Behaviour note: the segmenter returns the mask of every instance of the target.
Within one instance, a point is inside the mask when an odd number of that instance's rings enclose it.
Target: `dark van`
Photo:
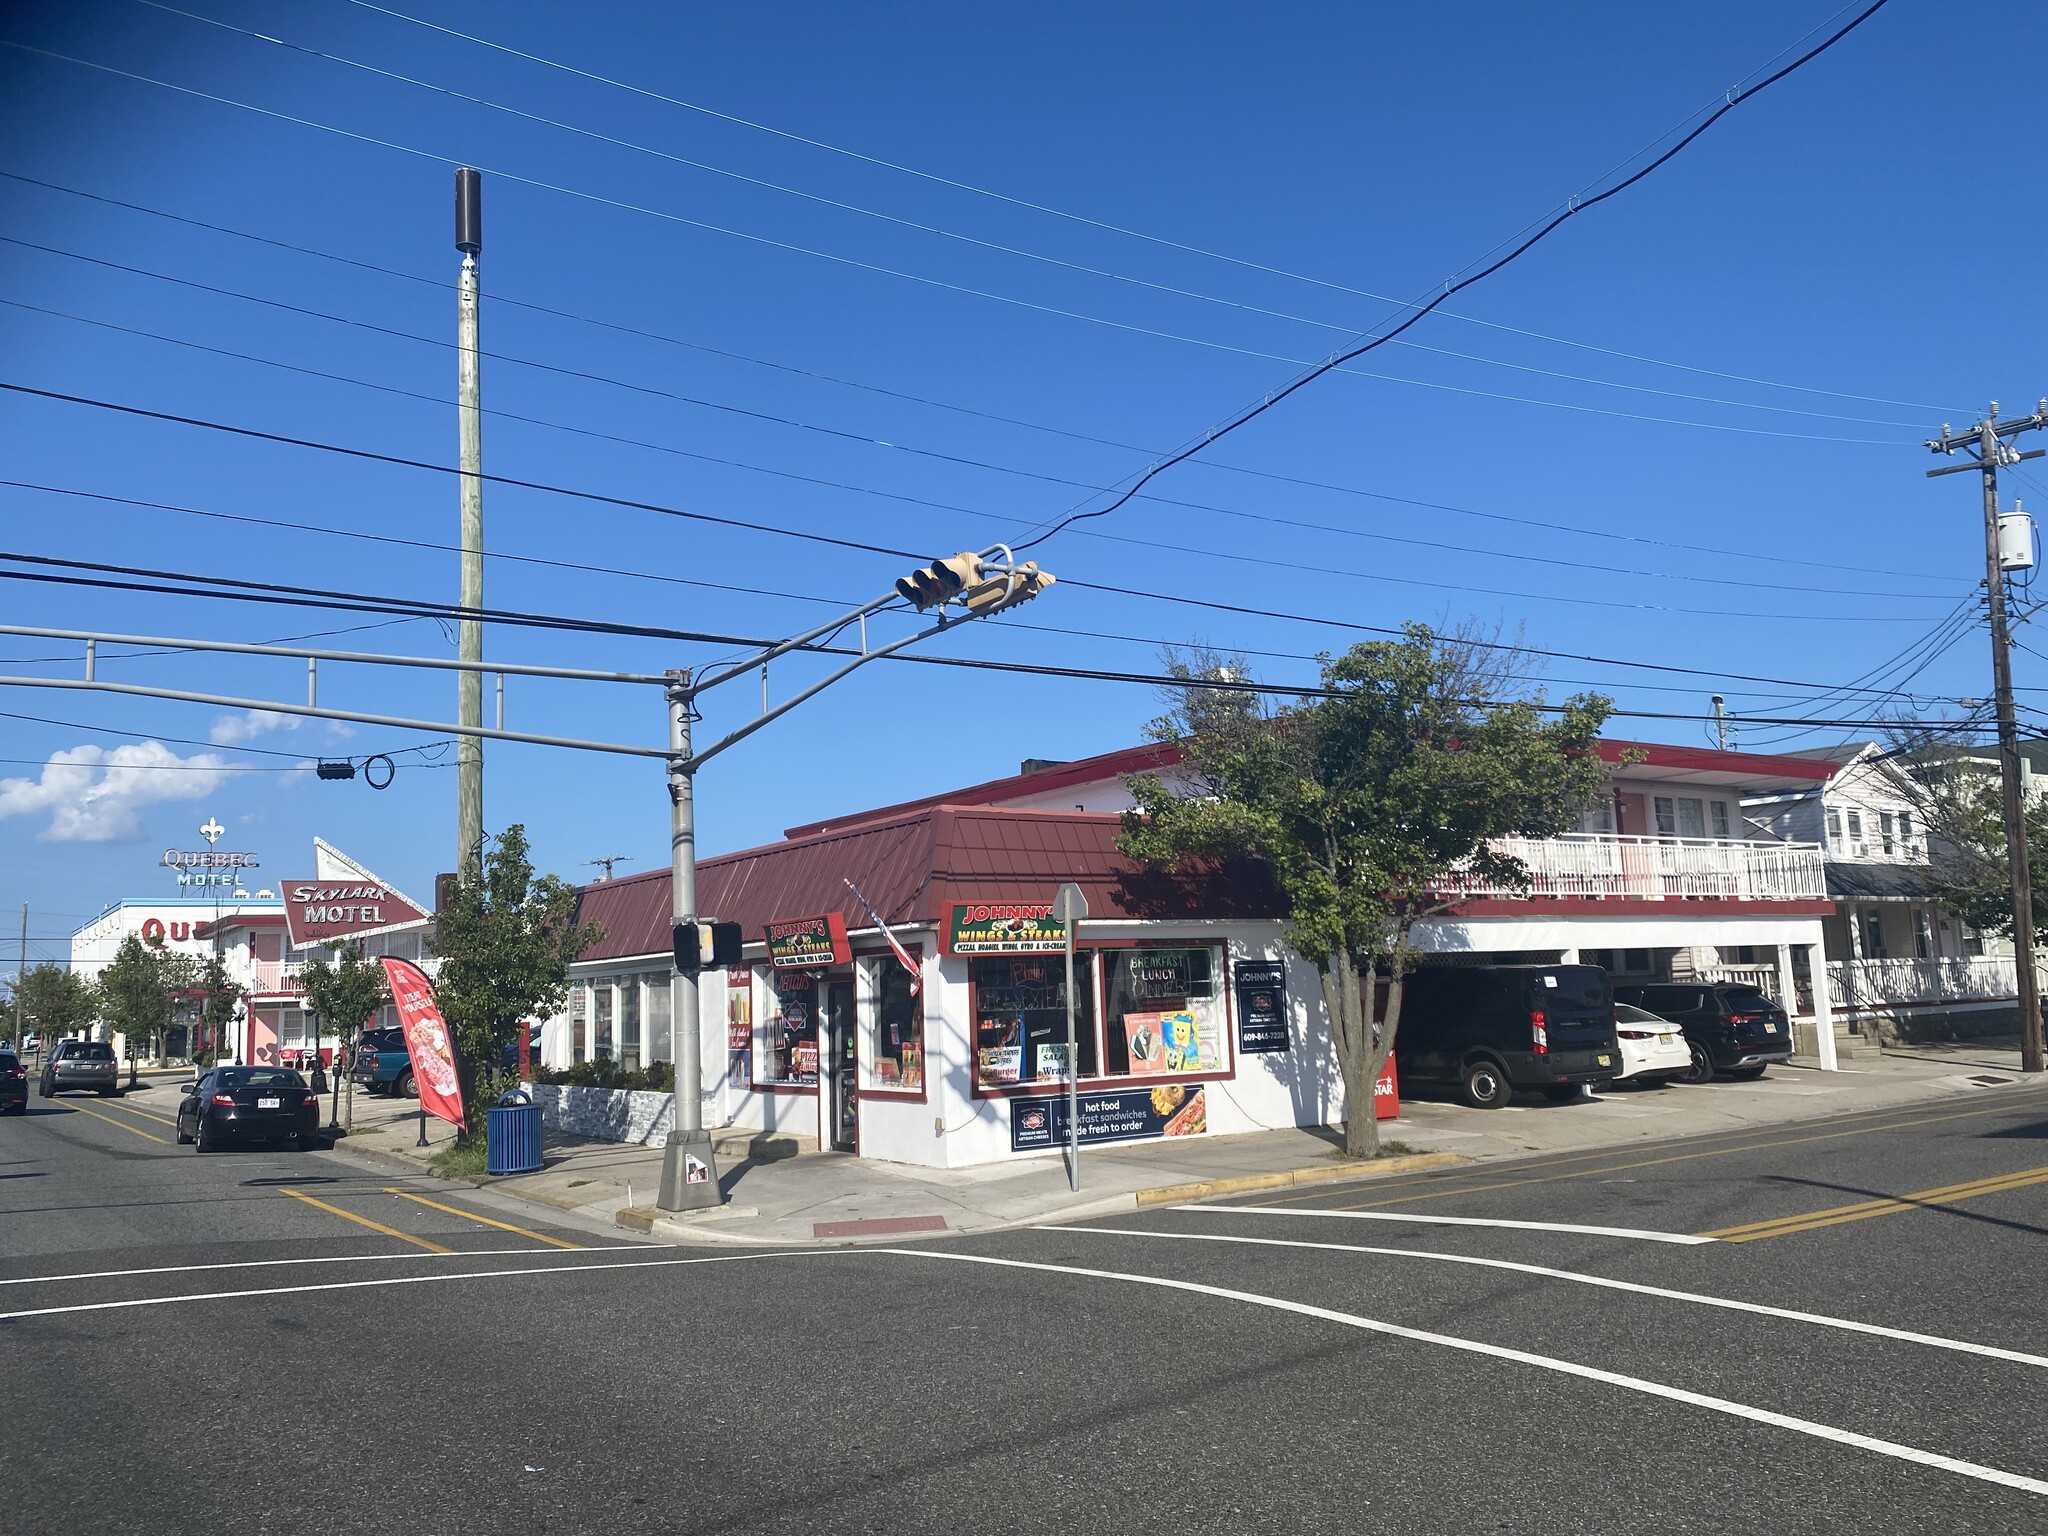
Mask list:
[[[1559,1100],[1579,1096],[1581,1085],[1607,1082],[1622,1070],[1607,972],[1591,965],[1502,965],[1494,966],[1425,966],[1407,976],[1395,1047],[1401,1081],[1455,1084],[1469,1106],[1492,1109],[1507,1104],[1515,1089],[1533,1088]]]

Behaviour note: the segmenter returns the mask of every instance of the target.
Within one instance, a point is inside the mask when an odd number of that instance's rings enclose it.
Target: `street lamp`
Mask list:
[[[697,677],[684,670],[669,671],[669,784],[672,806],[672,927],[697,924],[694,778],[702,764],[869,662],[903,649],[967,619],[989,617],[1037,596],[1056,580],[1031,562],[1017,562],[1007,546],[996,545],[977,553],[964,551],[936,561],[897,581],[893,591],[824,624]],[[699,960],[672,972],[672,1033],[675,1055],[672,1127],[666,1146],[657,1203],[664,1212],[713,1207],[723,1203],[715,1155],[702,1117]],[[774,707],[765,707],[760,715],[703,750],[693,749],[691,730],[702,694],[858,622],[862,648],[854,659]],[[867,644],[866,619],[904,602],[920,612],[937,609],[936,624],[873,649]],[[705,954],[678,944],[678,960]]]

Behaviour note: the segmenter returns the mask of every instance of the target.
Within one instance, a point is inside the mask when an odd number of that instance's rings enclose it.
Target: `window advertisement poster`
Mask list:
[[[984,1046],[977,1049],[977,1063],[981,1083],[997,1085],[1015,1084],[1020,1080],[1022,1069],[1022,1046],[1017,1044],[1003,1046]]]
[[[1082,1144],[1130,1141],[1200,1134],[1207,1130],[1205,1087],[1167,1084],[1150,1089],[1133,1089],[1079,1093],[1077,1098],[1079,1139]],[[1011,1133],[1012,1151],[1042,1150],[1065,1146],[1068,1139],[1068,1111],[1064,1095],[1018,1098],[1012,1105]]]
[[[1278,961],[1240,961],[1235,969],[1239,1030],[1239,1051],[1245,1054],[1281,1053],[1290,1050],[1285,965]]]
[[[1036,1078],[1042,1081],[1065,1082],[1069,1076],[1068,1063],[1068,1049],[1063,1042],[1036,1045]]]
[[[729,972],[727,976],[728,1082],[732,1087],[744,1090],[751,1087],[751,1049],[753,1026],[752,976],[750,971]]]

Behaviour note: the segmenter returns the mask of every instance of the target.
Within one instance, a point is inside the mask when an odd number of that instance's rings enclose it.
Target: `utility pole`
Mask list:
[[[1982,477],[1988,601],[2003,809],[2010,869],[2022,1071],[2035,1074],[2045,1070],[2029,851],[2027,842],[2022,772],[2011,680],[2010,639],[2005,600],[2005,567],[2002,558],[1997,486],[1997,468],[2044,456],[2048,450],[2018,451],[2006,441],[2026,431],[2048,427],[2048,400],[2042,400],[2031,417],[1998,423],[1998,403],[1991,402],[1986,419],[1959,435],[1944,424],[1941,437],[1926,444],[1934,452],[1952,456],[1959,448],[1975,448],[1973,462],[1928,472],[1929,478],[1976,469]]]
[[[671,1036],[675,1056],[674,1065],[672,1127],[665,1150],[657,1202],[660,1209],[671,1211],[722,1205],[715,1156],[703,1123],[699,975],[678,966],[671,975]],[[667,773],[671,800],[672,881],[671,902],[672,927],[697,921],[692,720],[695,709],[689,671],[671,671],[668,691],[670,760]]]
[[[462,253],[458,305],[461,605],[466,610],[480,609],[483,601],[483,563],[478,260],[481,248],[481,172],[464,166],[455,172],[457,249]],[[482,749],[480,737],[465,734],[458,739],[457,871],[464,880],[480,879],[483,835],[482,798]],[[482,671],[465,669],[458,674],[458,721],[472,728],[482,726]],[[473,617],[459,620],[459,659],[474,664],[482,660],[481,623]]]
[[[22,1037],[24,1017],[24,990],[26,975],[26,952],[29,911],[29,903],[23,902],[18,965],[15,981],[15,1009],[13,1041],[18,1051]]]
[[[599,883],[608,882],[614,878],[613,867],[617,862],[633,862],[633,856],[623,855],[601,856],[584,861],[586,865],[600,867],[603,871]]]
[[[1723,695],[1715,694],[1710,697],[1714,713],[1716,737],[1719,750],[1725,752],[1730,750],[1730,733]]]

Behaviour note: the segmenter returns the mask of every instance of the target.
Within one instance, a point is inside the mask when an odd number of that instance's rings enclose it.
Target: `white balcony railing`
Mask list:
[[[1824,854],[1816,844],[1745,842],[1578,834],[1549,839],[1507,838],[1495,847],[1521,861],[1532,878],[1528,889],[1454,873],[1439,884],[1445,894],[1475,897],[1589,898],[1648,900],[1718,899],[1727,900],[1796,900],[1825,898]]]
[[[255,975],[252,990],[260,994],[295,993],[302,990],[301,974],[304,961],[273,961],[259,960],[254,963]]]
[[[1873,959],[1829,961],[1828,969],[1834,1000],[1838,1006],[1863,1009],[1919,1003],[1995,1001],[2017,997],[2016,962],[2010,957],[1958,957],[1937,959]]]

